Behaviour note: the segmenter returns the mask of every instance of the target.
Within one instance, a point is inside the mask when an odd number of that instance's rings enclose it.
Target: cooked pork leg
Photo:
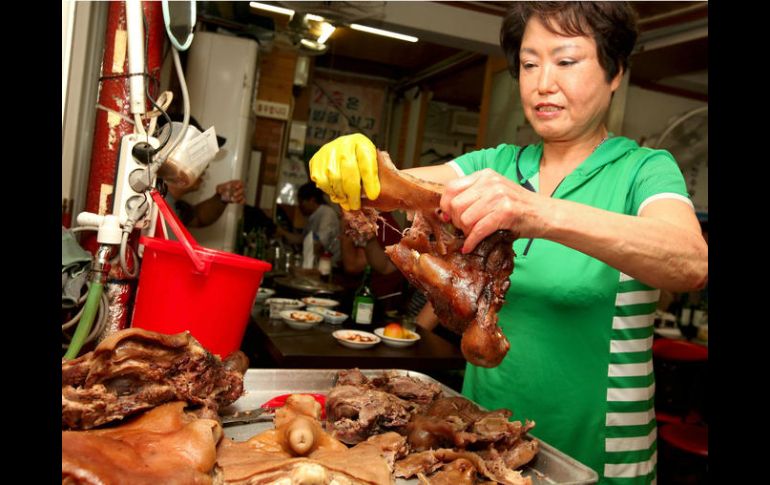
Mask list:
[[[502,360],[510,346],[498,325],[497,313],[503,302],[510,283],[508,279],[513,269],[513,254],[512,244],[516,236],[509,231],[497,231],[478,244],[474,251],[466,255],[460,253],[465,238],[460,230],[441,220],[439,202],[444,189],[444,185],[422,180],[397,170],[386,152],[378,152],[378,169],[382,192],[376,200],[364,200],[362,205],[386,211],[401,209],[415,212],[413,224],[406,232],[400,243],[386,248],[386,252],[396,266],[410,282],[425,293],[442,325],[463,336],[461,346],[464,355],[471,364],[486,367],[496,367]],[[355,216],[359,227],[365,227],[360,218],[372,217],[372,212],[361,212]]]

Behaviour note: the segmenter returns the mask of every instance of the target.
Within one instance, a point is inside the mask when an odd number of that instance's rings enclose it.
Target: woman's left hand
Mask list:
[[[449,182],[441,199],[440,205],[445,221],[451,220],[454,225],[462,230],[466,236],[462,251],[466,254],[474,250],[477,244],[497,230],[510,230],[518,237],[539,237],[542,232],[543,226],[540,214],[544,213],[542,209],[547,199],[529,191],[509,180],[491,169],[486,169]]]

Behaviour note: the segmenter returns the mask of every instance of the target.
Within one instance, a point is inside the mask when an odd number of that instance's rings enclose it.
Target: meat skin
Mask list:
[[[185,402],[171,402],[159,406],[118,426],[84,431],[62,431],[62,482],[95,485],[114,483],[128,483],[142,485],[168,484],[173,485],[208,485],[212,483],[211,472],[216,462],[216,445],[224,437],[221,426],[217,420],[200,419],[189,413],[184,412]]]
[[[62,429],[88,429],[119,420],[170,401],[184,401],[198,409],[198,416],[217,419],[218,409],[232,403],[243,394],[243,375],[248,365],[248,359],[239,351],[232,354],[224,363],[216,356],[208,352],[187,332],[174,335],[167,335],[136,328],[129,328],[118,332],[104,340],[92,351],[76,359],[62,362]]]
[[[323,430],[320,421],[320,407],[311,395],[294,394],[288,397],[285,406],[276,411],[275,428],[264,431],[243,442],[223,440],[217,449],[217,464],[223,483],[232,484],[277,483],[316,484],[336,483],[343,484],[367,484],[376,485],[392,483],[392,472],[395,461],[407,455],[406,439],[394,432],[376,435],[350,448]],[[312,434],[307,449],[298,449],[288,433],[299,426],[307,428]]]

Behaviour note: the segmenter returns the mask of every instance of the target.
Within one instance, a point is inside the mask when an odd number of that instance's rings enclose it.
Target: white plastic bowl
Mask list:
[[[416,343],[421,338],[420,335],[415,332],[404,329],[413,337],[408,339],[391,337],[384,335],[384,327],[380,327],[375,330],[375,334],[380,337],[385,344],[389,346],[394,347],[401,348],[410,346]]]
[[[330,324],[340,324],[344,322],[348,317],[348,315],[328,308],[317,306],[310,306],[305,309],[312,312],[317,313],[322,316],[323,316],[325,321]]]
[[[379,343],[382,340],[376,335],[365,331],[341,329],[332,333],[333,337],[343,346],[354,349],[365,349],[370,348]],[[362,342],[349,339],[355,335],[357,335],[369,338],[372,341],[366,342]]]
[[[301,330],[310,329],[323,321],[323,317],[315,313],[307,311],[297,310],[285,310],[280,312],[281,317],[288,326],[294,329]]]

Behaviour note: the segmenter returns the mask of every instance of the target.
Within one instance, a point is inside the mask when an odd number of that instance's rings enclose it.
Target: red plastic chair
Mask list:
[[[708,459],[708,426],[703,420],[705,409],[703,387],[706,383],[705,376],[705,364],[708,360],[708,348],[688,341],[657,338],[653,343],[653,354],[656,376],[656,418],[659,424],[658,437],[661,442],[661,457],[659,463],[659,477],[662,483],[667,480],[674,482],[676,476],[694,477],[707,477],[708,467],[704,459]]]
[[[670,445],[684,452],[697,455],[704,457],[708,457],[708,426],[684,423],[679,423],[675,424],[666,424],[660,427],[658,431],[659,438]]]
[[[683,340],[676,340],[665,338],[657,338],[653,343],[653,354],[655,358],[672,361],[691,362],[704,361],[708,361],[708,347]]]
[[[708,361],[708,348],[685,340],[674,340],[666,338],[656,338],[652,345],[652,353],[655,364],[656,377],[655,416],[659,424],[691,422],[698,422],[702,421],[699,405],[695,396],[689,394],[699,394],[692,381],[693,375],[697,366]]]

